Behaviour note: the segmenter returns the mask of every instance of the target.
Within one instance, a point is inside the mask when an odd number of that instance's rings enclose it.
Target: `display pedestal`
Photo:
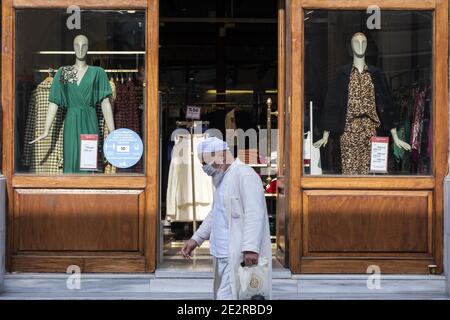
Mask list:
[[[446,176],[444,183],[445,202],[444,211],[444,270],[446,277],[446,291],[449,296],[450,294],[450,176]]]
[[[2,176],[0,176],[0,294],[3,290],[4,286],[5,260],[5,191],[6,193],[5,186],[5,178]]]

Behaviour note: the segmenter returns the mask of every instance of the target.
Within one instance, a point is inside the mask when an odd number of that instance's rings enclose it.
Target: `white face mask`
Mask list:
[[[216,188],[220,183],[223,177],[225,172],[222,169],[213,167],[212,164],[204,164],[202,168],[205,173],[213,178],[213,183]]]

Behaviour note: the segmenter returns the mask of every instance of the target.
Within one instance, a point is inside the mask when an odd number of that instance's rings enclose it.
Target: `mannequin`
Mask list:
[[[351,45],[353,53],[353,63],[351,69],[351,73],[349,66],[347,70],[349,74],[354,75],[355,67],[359,74],[355,75],[361,77],[365,71],[373,73],[374,72],[378,72],[378,76],[382,72],[366,65],[365,56],[367,45],[367,37],[362,33],[359,32],[354,34],[351,41]],[[407,143],[399,139],[394,124],[388,124],[390,132],[392,136],[394,144],[398,147],[408,151],[411,151],[411,146]],[[371,76],[372,80],[366,85],[371,86],[373,81],[375,88],[371,93],[371,97],[375,100],[375,95],[378,99],[378,92],[372,92],[380,89],[388,91],[387,83],[381,80],[377,87],[373,76]],[[325,124],[323,135],[321,139],[314,143],[315,147],[319,148],[327,145],[330,133]],[[325,112],[333,113],[337,111],[332,110],[339,101],[340,100],[335,98],[339,95],[335,92],[329,100],[332,107],[328,111],[325,107]],[[367,122],[373,126],[378,126],[387,119],[385,114],[383,119],[375,114],[373,113],[373,122]],[[324,118],[334,116],[330,114],[324,114]],[[341,139],[344,134],[344,130],[341,133],[338,129],[334,131],[342,134]],[[326,119],[325,123],[331,123],[333,120]],[[348,103],[350,106],[350,99],[341,103]],[[345,119],[340,119],[346,122],[345,131],[348,127]],[[386,105],[386,110],[389,106],[389,101]],[[336,84],[336,87],[338,87],[343,84]],[[368,88],[363,88],[363,90],[371,90]],[[377,101],[376,105],[377,109],[379,104]],[[341,122],[342,129],[344,129],[343,124]],[[338,92],[343,90],[335,89]],[[337,100],[338,102],[333,102],[333,100]],[[347,82],[350,78],[346,78]],[[376,104],[374,100],[372,104]],[[344,108],[348,108],[347,104]],[[348,136],[352,139],[351,135]],[[349,110],[345,110],[346,113]]]
[[[38,138],[30,142],[31,144],[48,137],[50,129],[55,118],[58,107],[65,107],[69,109],[65,120],[64,139],[64,173],[74,173],[83,172],[79,170],[79,134],[98,134],[98,130],[97,117],[95,111],[95,107],[96,103],[101,103],[101,108],[107,126],[110,132],[115,131],[112,109],[109,98],[112,93],[111,87],[105,72],[102,68],[87,65],[86,61],[89,43],[88,38],[83,35],[79,35],[74,38],[75,65],[67,67],[61,67],[56,74],[53,82],[49,102],[44,131]],[[68,160],[66,156],[70,156],[73,159]],[[66,165],[66,161],[71,163]]]

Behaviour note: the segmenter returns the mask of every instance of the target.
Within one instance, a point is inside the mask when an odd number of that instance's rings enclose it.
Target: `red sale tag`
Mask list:
[[[372,137],[370,141],[371,141],[371,155],[370,172],[377,173],[388,173],[388,159],[389,141],[389,137]]]
[[[98,142],[98,134],[80,134],[80,170],[96,170],[97,168]]]

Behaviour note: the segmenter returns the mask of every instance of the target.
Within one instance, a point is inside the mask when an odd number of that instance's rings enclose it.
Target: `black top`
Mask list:
[[[342,67],[338,70],[336,79],[329,85],[321,120],[321,128],[332,133],[343,134],[346,120],[348,100],[350,76],[353,64],[349,64]],[[367,66],[372,77],[375,91],[377,113],[384,129],[388,131],[397,126],[398,122],[394,113],[394,104],[391,92],[385,76],[381,70],[373,66]]]

